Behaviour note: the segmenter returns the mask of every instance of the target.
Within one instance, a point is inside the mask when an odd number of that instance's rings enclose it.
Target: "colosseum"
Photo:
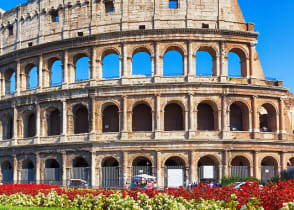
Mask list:
[[[159,187],[184,185],[191,182],[218,181],[224,176],[254,176],[262,180],[267,180],[294,166],[294,141],[292,117],[294,112],[293,97],[287,88],[279,81],[265,79],[256,48],[258,34],[255,30],[254,24],[245,22],[237,0],[208,0],[204,1],[182,0],[155,0],[151,1],[131,0],[30,0],[26,3],[6,12],[1,9],[0,44],[0,180],[5,183],[57,183],[65,186],[72,179],[85,179],[91,187],[121,187],[135,175],[144,174],[156,176]],[[197,52],[208,52],[212,59],[212,70],[210,75],[198,74]],[[181,59],[180,74],[172,74],[166,64],[167,54],[174,51]],[[146,53],[149,64],[141,62],[135,66],[150,66],[150,72],[145,74],[134,74],[135,58],[138,53]],[[240,59],[239,77],[229,76],[229,53],[235,53]],[[117,76],[109,78],[104,61],[110,57],[115,59]],[[61,82],[55,82],[53,68],[56,64],[60,66]],[[83,60],[87,60],[83,68],[78,64]],[[77,72],[81,72],[86,76],[79,78]]]

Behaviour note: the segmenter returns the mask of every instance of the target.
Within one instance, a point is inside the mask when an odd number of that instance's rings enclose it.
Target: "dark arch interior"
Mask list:
[[[78,157],[74,159],[73,162],[73,167],[88,167],[89,166],[87,161],[82,157]]]
[[[248,159],[242,156],[238,156],[234,158],[231,163],[232,166],[248,166],[250,165]]]
[[[74,132],[75,134],[84,133],[88,133],[89,129],[88,114],[88,110],[87,108],[83,106],[79,106],[76,110],[75,115],[75,123]]]
[[[61,131],[61,115],[58,109],[56,109],[51,112],[50,113],[49,117],[48,130],[48,134],[49,136],[56,135],[60,135]]]
[[[33,169],[34,167],[34,165],[32,161],[28,159],[27,159],[25,160],[24,160],[22,165],[22,169]]]
[[[179,157],[171,157],[167,159],[165,163],[165,166],[185,166],[185,163],[183,159]]]
[[[2,170],[11,170],[12,168],[12,166],[10,162],[8,161],[6,161],[2,163],[1,166]]]
[[[184,130],[183,114],[183,110],[182,109],[178,104],[173,103],[167,105],[164,110],[164,130],[167,131],[173,131]]]
[[[24,136],[25,138],[34,137],[36,134],[36,118],[34,113],[32,112],[28,112],[24,114]]]
[[[144,104],[139,104],[133,109],[132,122],[132,130],[135,131],[152,131],[152,111],[150,107]]]
[[[118,107],[114,105],[111,105],[107,107],[103,110],[102,122],[103,120],[103,129],[102,127],[103,132],[119,132],[119,111]]]
[[[277,128],[276,121],[276,112],[274,107],[270,104],[264,104],[259,111],[260,131],[265,132],[275,132]]]
[[[102,163],[102,167],[118,167],[119,165],[118,161],[114,158],[112,157],[108,157],[110,158],[106,158]]]
[[[208,156],[207,156],[200,158],[200,159],[198,163],[198,167],[203,166],[217,166],[218,164],[216,160],[212,157]]]
[[[277,161],[272,157],[265,157],[262,161],[261,165],[264,166],[277,166]]]
[[[132,164],[134,166],[152,166],[152,164],[150,160],[144,157],[139,157],[135,159]]]
[[[3,137],[4,141],[6,139],[12,139],[13,137],[13,119],[11,115],[9,114],[7,115],[3,118],[2,125],[2,129]]]
[[[60,166],[58,162],[56,161],[58,160],[53,159],[49,159],[45,161],[45,168],[59,168]]]
[[[232,104],[230,107],[230,129],[233,131],[240,131],[244,130],[243,127],[243,117],[241,108],[236,104]]]
[[[215,130],[214,127],[214,114],[213,110],[210,105],[209,105],[205,103],[201,103],[198,105],[197,122],[198,126],[198,130]]]

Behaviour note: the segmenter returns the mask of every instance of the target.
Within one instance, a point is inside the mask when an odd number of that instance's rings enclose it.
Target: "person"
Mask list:
[[[135,185],[137,185],[133,182],[131,182],[130,189],[135,189]]]
[[[128,186],[128,182],[126,182],[125,187],[125,189],[128,189],[129,185]]]
[[[157,188],[157,184],[156,181],[154,181],[153,186],[153,187],[156,191]]]
[[[152,183],[149,181],[147,185],[147,190],[152,190]]]
[[[214,186],[212,181],[210,181],[209,186],[211,188],[215,187]]]

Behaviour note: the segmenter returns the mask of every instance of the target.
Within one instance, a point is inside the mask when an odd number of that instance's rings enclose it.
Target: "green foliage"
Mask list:
[[[269,182],[278,182],[280,179],[280,181],[289,180],[294,178],[294,171],[286,172],[288,171],[283,171],[280,176],[277,176],[268,181]]]
[[[223,177],[221,180],[221,184],[222,186],[226,186],[234,183],[239,182],[252,181],[250,182],[256,181],[258,182],[259,180],[257,178],[253,177],[241,177],[232,176],[228,177]]]

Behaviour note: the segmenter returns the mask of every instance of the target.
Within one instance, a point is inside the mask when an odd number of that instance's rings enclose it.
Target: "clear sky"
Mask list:
[[[269,0],[238,0],[244,16],[247,22],[252,22],[256,24],[256,31],[261,33],[259,34],[257,48],[263,68],[266,77],[273,77],[284,81],[284,86],[290,88],[291,92],[294,92],[294,0],[283,0],[279,1]],[[3,0],[0,3],[0,9],[8,10],[21,3],[25,3],[27,0],[9,0],[5,1]]]

